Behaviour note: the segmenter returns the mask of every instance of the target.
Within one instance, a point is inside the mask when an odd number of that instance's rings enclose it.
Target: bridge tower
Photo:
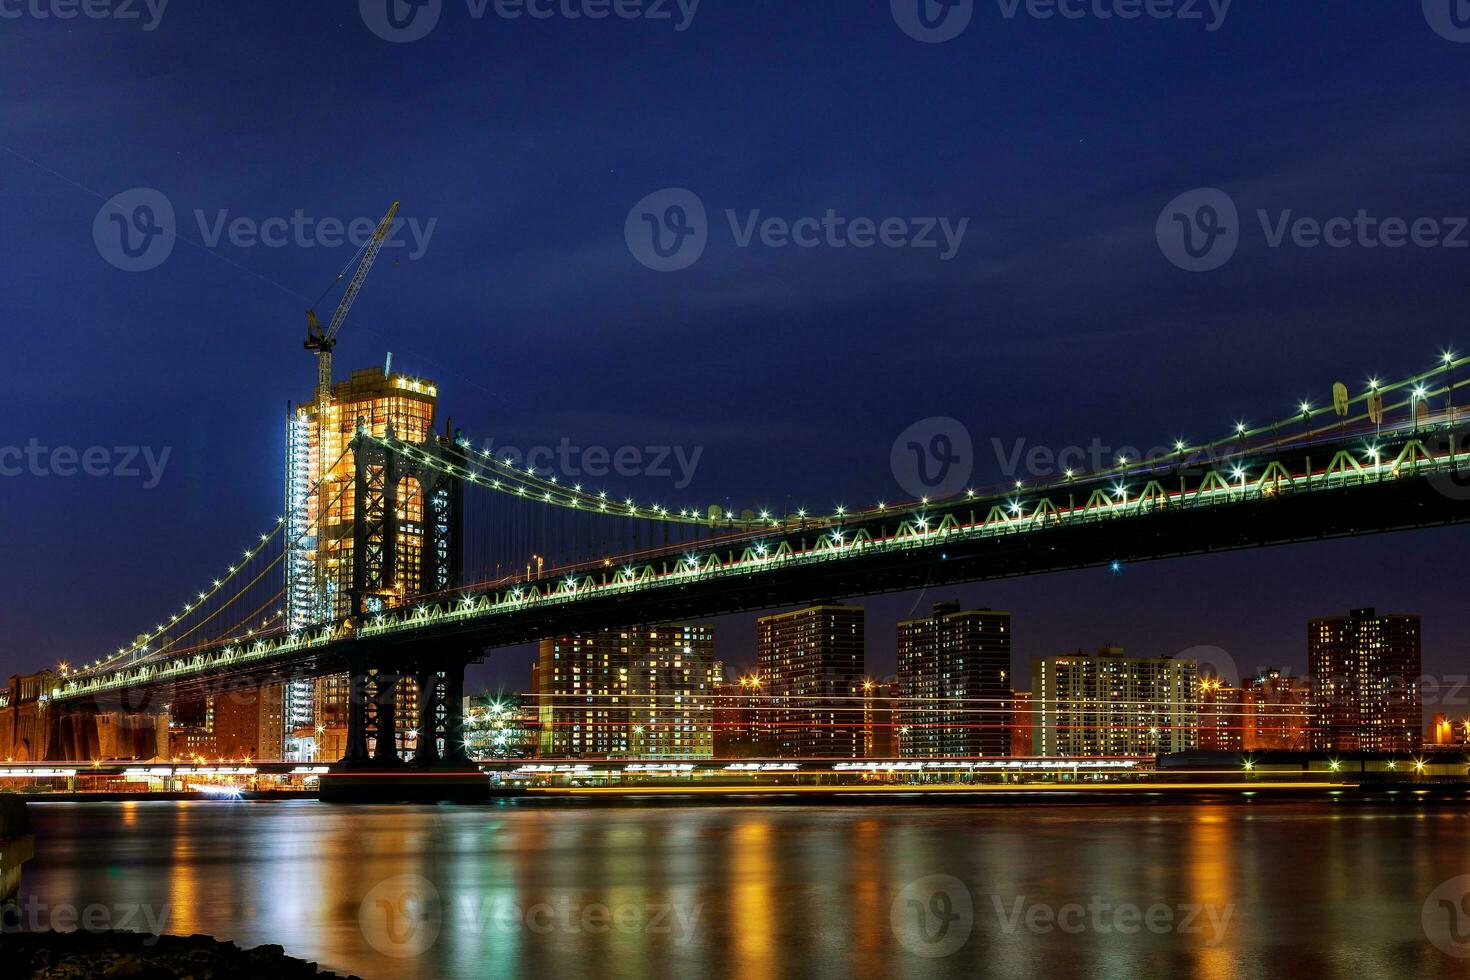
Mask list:
[[[321,781],[322,798],[329,801],[469,800],[487,797],[490,785],[465,752],[462,710],[465,666],[481,654],[475,647],[425,639],[391,645],[369,646],[351,657],[347,679],[347,739],[343,758]],[[416,597],[447,592],[461,585],[464,526],[463,478],[445,472],[453,467],[464,471],[468,462],[453,436],[403,443],[390,422],[379,437],[362,418],[350,446],[353,463],[351,568],[348,617],[357,626],[383,611],[412,603]],[[399,693],[406,685],[414,696],[414,753],[406,763],[400,756]]]

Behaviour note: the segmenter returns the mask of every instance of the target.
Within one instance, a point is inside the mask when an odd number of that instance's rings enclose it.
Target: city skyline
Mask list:
[[[1460,54],[1417,16],[1382,8],[1326,20],[1284,4],[1238,16],[1222,32],[1137,31],[1127,36],[1139,71],[1158,78],[1197,58],[1215,67],[1187,93],[1229,89],[1253,110],[1203,128],[1175,92],[1091,89],[1081,64],[1056,63],[1043,88],[1000,103],[927,98],[931,91],[1009,89],[1011,60],[1050,64],[1051,40],[1039,23],[991,23],[946,46],[916,44],[879,8],[836,23],[819,11],[757,6],[737,17],[708,4],[696,31],[629,33],[622,52],[569,29],[524,32],[487,66],[479,55],[498,25],[458,24],[392,54],[436,69],[418,81],[430,110],[403,114],[398,84],[372,70],[386,49],[368,29],[331,11],[292,12],[300,31],[283,47],[257,17],[172,10],[164,30],[109,46],[100,31],[78,36],[90,56],[72,60],[70,35],[30,21],[9,70],[37,110],[14,118],[3,169],[25,237],[7,237],[0,255],[22,289],[11,294],[15,322],[45,322],[53,309],[31,296],[64,295],[77,310],[74,345],[55,346],[38,330],[8,334],[19,446],[145,446],[166,463],[155,486],[140,455],[140,478],[6,478],[11,503],[34,517],[14,530],[14,549],[45,561],[40,577],[0,567],[16,613],[0,625],[0,674],[30,670],[86,649],[106,653],[151,624],[159,593],[183,597],[238,543],[232,531],[272,519],[283,475],[264,466],[209,487],[224,444],[235,459],[281,460],[280,410],[312,390],[313,361],[300,347],[301,315],[354,250],[351,245],[274,248],[200,234],[234,219],[374,220],[398,198],[406,224],[366,288],[336,356],[344,371],[380,366],[391,349],[401,371],[439,379],[443,410],[476,436],[520,449],[586,447],[669,447],[662,476],[611,477],[612,490],[703,507],[714,501],[825,508],[898,496],[890,450],[905,429],[928,418],[956,418],[970,437],[976,483],[1033,477],[1073,446],[1083,457],[1227,433],[1235,420],[1285,416],[1299,397],[1325,404],[1333,384],[1416,371],[1442,348],[1470,348],[1459,322],[1455,250],[1312,250],[1246,242],[1224,269],[1191,277],[1159,254],[1153,223],[1169,200],[1201,183],[1231,191],[1245,215],[1456,214],[1462,197],[1442,172],[1470,155],[1443,81]],[[1446,532],[1187,561],[1183,572],[1132,565],[1114,580],[1084,572],[959,591],[961,603],[1017,609],[1042,656],[1098,623],[1111,643],[1176,651],[1201,642],[1306,669],[1285,628],[1312,608],[1417,608],[1427,616],[1426,669],[1447,675],[1466,652],[1450,626],[1458,598],[1448,577],[1419,571],[1452,567],[1467,532]],[[639,199],[667,185],[696,190],[713,216],[912,213],[972,218],[966,245],[952,261],[895,253],[890,275],[866,276],[878,253],[821,249],[794,254],[715,241],[693,269],[659,275],[629,256],[622,223]],[[302,133],[257,107],[294,102],[291,79],[312,37],[331,37],[343,67],[415,137],[406,174],[342,165],[304,176],[275,151]],[[766,139],[731,144],[750,108],[811,84],[800,68],[758,57],[766,38],[790,34],[824,45],[859,39],[881,57],[854,67],[861,106],[823,82],[835,119],[813,131],[802,103],[781,102]],[[572,92],[549,91],[537,118],[483,119],[470,94],[483,84],[511,93],[549,63],[571,73],[573,63],[616,73],[636,64],[656,111],[594,112]],[[42,106],[64,107],[122,77],[189,121],[241,110],[260,129],[199,181],[191,148],[145,100],[120,102],[90,121],[87,141],[50,122]],[[170,200],[186,235],[159,268],[128,274],[98,255],[91,225],[113,194],[153,186]],[[697,113],[675,96],[709,59],[733,68],[748,60],[766,98],[706,90]],[[351,160],[374,160],[384,127],[329,115],[313,135]],[[226,38],[258,38],[252,72],[203,84],[210,58]],[[845,383],[812,385],[807,357],[770,358],[794,337],[823,352]],[[1366,49],[1392,84],[1342,77],[1328,51]],[[1256,40],[1306,36],[1326,39],[1289,62],[1259,56]],[[654,373],[721,396],[670,412]],[[879,358],[856,354],[918,318],[926,339]],[[1204,597],[1224,592],[1235,611],[1204,637],[1193,626]],[[909,596],[869,603],[875,628],[905,618],[929,599]],[[858,119],[891,135],[885,153],[847,153]],[[711,358],[682,342],[690,322],[725,340]],[[975,365],[939,353],[975,339],[1000,351]],[[137,553],[194,556],[153,567],[146,586],[133,572]],[[167,410],[123,378],[167,379]],[[598,135],[582,155],[565,153],[567,124]],[[1297,93],[1293,109],[1258,110],[1282,85]],[[665,161],[691,130],[709,151]],[[1340,137],[1366,110],[1368,150]],[[57,286],[54,269],[85,271],[86,290]],[[166,51],[175,76],[153,80],[145,66]],[[1101,45],[1110,27],[1082,22],[1073,33]],[[527,647],[500,658],[516,676],[533,655]],[[535,257],[574,254],[585,276]],[[753,635],[753,618],[718,624],[727,635]],[[1133,130],[1134,112],[1152,112],[1157,129]],[[646,344],[663,352],[657,373],[638,352]],[[1331,188],[1304,179],[1322,169],[1339,176]],[[145,313],[156,304],[190,313],[173,319]],[[86,568],[44,557],[87,553]],[[467,194],[461,168],[487,176]],[[842,165],[791,168],[804,155]],[[856,275],[869,283],[856,299],[843,286]],[[729,158],[751,160],[750,174],[730,173]],[[1122,193],[1103,174],[1130,173]],[[717,37],[748,38],[734,54]],[[42,379],[68,376],[64,393]]]
[[[0,451],[0,939],[11,974],[414,978],[897,977],[1426,977],[1470,963],[1470,880],[1462,861],[1470,794],[1470,637],[1462,614],[1470,524],[1470,126],[1470,0],[1326,3],[1206,0],[266,0],[240,5],[141,0],[0,0],[0,363],[7,367]]]

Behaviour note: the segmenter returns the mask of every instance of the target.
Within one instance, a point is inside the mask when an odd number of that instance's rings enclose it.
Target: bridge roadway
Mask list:
[[[1098,479],[1061,480],[996,496],[963,495],[943,501],[887,507],[845,517],[776,524],[766,533],[740,533],[687,550],[669,549],[552,572],[526,583],[470,586],[356,623],[347,620],[300,632],[186,652],[170,659],[73,678],[52,693],[52,701],[100,710],[140,711],[179,695],[344,671],[368,660],[380,663],[453,649],[472,659],[494,649],[562,634],[699,618],[926,587],[1455,524],[1470,520],[1470,412],[1447,412],[1435,422],[1382,431],[1336,431],[1289,446],[1159,466],[1142,465]]]

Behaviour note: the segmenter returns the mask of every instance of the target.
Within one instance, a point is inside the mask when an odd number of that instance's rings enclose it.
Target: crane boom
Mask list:
[[[304,347],[315,352],[318,358],[318,400],[324,400],[330,396],[332,381],[332,353],[339,332],[392,226],[400,203],[395,201],[379,223],[372,237],[363,247],[359,264],[347,286],[328,326],[324,330],[313,308],[307,311],[308,333]]]

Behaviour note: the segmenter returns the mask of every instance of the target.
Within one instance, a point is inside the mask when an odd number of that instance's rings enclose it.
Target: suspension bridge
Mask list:
[[[670,506],[610,496],[498,458],[458,430],[414,440],[362,423],[347,447],[353,478],[312,488],[330,501],[311,522],[284,513],[204,587],[129,643],[103,656],[79,657],[42,699],[55,719],[107,711],[144,712],[178,698],[330,674],[348,674],[352,691],[342,775],[395,766],[393,692],[404,676],[419,683],[418,746],[413,771],[444,773],[467,769],[459,708],[465,667],[494,649],[560,635],[759,610],[814,601],[1190,555],[1446,525],[1470,520],[1470,408],[1457,375],[1470,359],[1446,354],[1433,369],[1393,383],[1369,382],[1355,395],[1336,385],[1332,401],[1258,427],[1239,422],[1227,436],[1146,459],[1119,458],[1112,467],[935,498],[790,514]],[[291,553],[332,509],[352,515],[348,612],[309,622],[291,622],[284,612]],[[421,536],[422,549],[400,554],[406,528]],[[52,757],[82,758],[62,736]]]

